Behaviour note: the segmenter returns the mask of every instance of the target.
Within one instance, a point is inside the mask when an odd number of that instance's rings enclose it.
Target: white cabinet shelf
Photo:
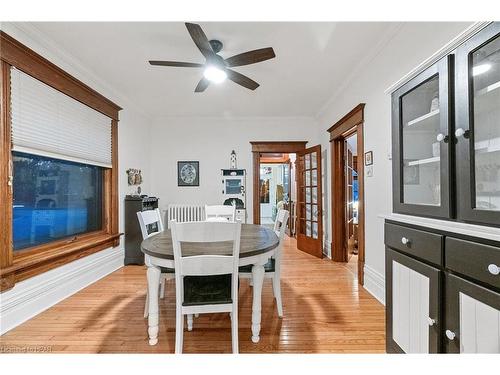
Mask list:
[[[440,161],[440,157],[439,156],[435,156],[437,157],[434,157],[423,159],[416,160],[408,162],[408,166],[422,165],[425,164],[433,163],[437,163]]]
[[[419,125],[423,126],[434,123],[433,122],[433,121],[439,119],[436,117],[440,112],[439,108],[426,114],[412,120],[407,123],[407,126],[412,126]]]

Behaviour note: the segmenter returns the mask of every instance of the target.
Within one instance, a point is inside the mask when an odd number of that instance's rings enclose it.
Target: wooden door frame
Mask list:
[[[252,148],[253,170],[253,196],[252,200],[253,210],[253,224],[260,224],[260,199],[259,201],[260,193],[260,153],[297,153],[305,149],[308,141],[251,141]]]
[[[346,262],[348,259],[347,246],[344,246],[345,227],[345,207],[346,201],[344,159],[344,139],[355,134],[357,135],[358,176],[358,283],[364,285],[365,242],[365,222],[364,171],[364,146],[363,137],[364,111],[365,103],[360,103],[337,122],[329,128],[331,148],[331,163],[332,167],[331,188],[332,236],[331,246],[332,260],[339,262]],[[336,204],[336,202],[342,202],[342,204]]]

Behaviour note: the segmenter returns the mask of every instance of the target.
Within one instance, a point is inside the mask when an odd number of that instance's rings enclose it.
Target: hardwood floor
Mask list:
[[[246,280],[241,281],[239,307],[239,353],[373,353],[385,352],[385,328],[384,307],[358,284],[349,265],[335,263],[328,259],[317,259],[296,249],[296,240],[287,238],[285,243],[282,270],[282,290],[284,310],[284,319],[279,319],[273,302],[271,280],[264,281],[263,294],[261,340],[258,344],[251,343],[251,311],[252,291]],[[174,353],[175,319],[174,280],[168,281],[165,300],[160,300],[160,323],[159,344],[149,347],[147,337],[147,319],[142,318],[146,286],[145,268],[140,266],[126,266],[56,305],[20,326],[0,337],[0,346],[13,351],[17,348],[43,346],[52,352],[117,353]],[[228,314],[207,314],[195,319],[193,332],[184,332],[184,353],[231,353],[230,320]]]

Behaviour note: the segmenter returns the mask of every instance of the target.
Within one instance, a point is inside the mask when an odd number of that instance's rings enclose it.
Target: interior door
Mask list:
[[[346,220],[345,239],[345,245],[348,250],[347,253],[348,259],[349,261],[354,251],[355,242],[354,241],[354,203],[353,194],[354,168],[353,153],[349,144],[345,139],[344,141],[345,159],[345,191],[346,197],[345,216]]]
[[[323,256],[322,245],[322,207],[321,146],[318,145],[307,149],[297,154],[298,166],[298,184],[297,188],[298,192],[297,199],[298,222],[297,245],[298,249],[321,258]]]

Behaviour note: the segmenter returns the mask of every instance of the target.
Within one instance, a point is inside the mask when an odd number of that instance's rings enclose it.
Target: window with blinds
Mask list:
[[[111,119],[34,78],[12,67],[11,72],[11,125],[13,149],[15,151],[108,168],[112,167],[111,150]]]
[[[105,168],[112,168],[112,149],[111,119],[74,99],[30,76],[12,67],[11,72],[11,121],[13,177],[13,247],[14,251],[30,248],[85,233],[100,231],[103,227],[103,216],[104,198],[103,189]]]

